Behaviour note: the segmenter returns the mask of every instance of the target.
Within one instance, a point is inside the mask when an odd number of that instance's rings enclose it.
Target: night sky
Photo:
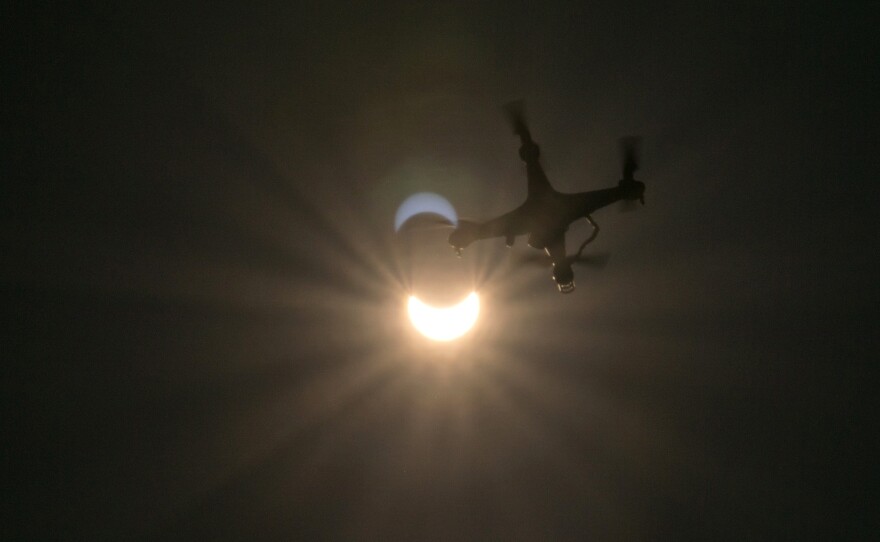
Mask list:
[[[866,538],[880,530],[880,485],[873,469],[880,452],[877,407],[877,228],[878,22],[870,3],[814,8],[801,5],[680,7],[556,2],[342,4],[285,2],[266,7],[144,3],[140,6],[23,6],[4,8],[0,228],[2,235],[2,511],[0,539],[124,540],[620,540]],[[564,193],[605,188],[620,179],[618,137],[640,134],[647,205],[630,214],[607,208],[593,215],[603,230],[586,253],[608,255],[603,270],[576,268],[577,292],[559,296],[548,269],[519,266],[526,239],[508,251],[501,239],[477,243],[458,261],[438,229],[394,235],[394,209],[411,192],[432,191],[447,196],[461,215],[484,220],[510,210],[525,198],[525,170],[501,105],[522,97],[550,181]],[[414,333],[403,307],[409,291],[439,303],[474,289],[482,295],[483,312],[475,330],[459,341],[439,346]],[[567,240],[575,248],[589,229],[579,224]]]

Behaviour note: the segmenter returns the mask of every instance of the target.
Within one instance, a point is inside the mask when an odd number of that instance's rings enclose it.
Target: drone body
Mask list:
[[[526,201],[514,210],[494,219],[481,223],[460,220],[457,229],[449,236],[449,242],[459,255],[463,249],[477,240],[503,236],[510,247],[517,236],[528,235],[528,243],[531,247],[544,250],[551,258],[553,266],[553,277],[561,293],[571,293],[575,288],[571,264],[579,260],[584,247],[596,237],[599,228],[590,215],[597,210],[618,201],[644,201],[644,184],[634,179],[633,174],[638,167],[635,148],[637,142],[636,138],[624,138],[622,142],[624,153],[623,176],[616,187],[587,192],[570,194],[557,191],[550,184],[539,161],[540,149],[532,139],[524,119],[521,102],[516,102],[506,107],[516,135],[520,136],[521,144],[519,154],[527,167],[528,193]],[[593,235],[582,244],[577,254],[573,256],[566,256],[565,235],[570,223],[582,218],[587,219],[594,227]]]

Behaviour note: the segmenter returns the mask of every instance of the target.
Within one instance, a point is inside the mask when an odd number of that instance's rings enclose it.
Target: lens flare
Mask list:
[[[473,292],[457,304],[449,307],[439,308],[433,307],[424,303],[415,296],[410,296],[408,303],[408,312],[413,326],[424,336],[435,341],[451,341],[460,337],[469,331],[475,324],[479,314],[480,302],[476,292]]]

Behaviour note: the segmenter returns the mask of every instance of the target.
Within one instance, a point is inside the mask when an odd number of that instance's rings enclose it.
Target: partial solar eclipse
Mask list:
[[[417,215],[426,214],[438,215],[454,227],[457,226],[458,220],[457,214],[451,203],[444,197],[434,193],[426,192],[414,194],[410,196],[400,204],[395,216],[395,230],[400,231],[401,227],[409,220]]]
[[[424,336],[435,341],[449,341],[459,338],[470,330],[475,324],[479,314],[480,305],[477,293],[473,292],[463,300],[454,306],[438,308],[426,304],[414,296],[410,296],[408,304],[408,312],[413,326]]]

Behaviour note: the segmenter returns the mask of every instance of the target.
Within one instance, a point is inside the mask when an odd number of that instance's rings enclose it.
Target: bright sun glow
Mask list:
[[[427,338],[437,341],[449,341],[459,338],[472,328],[478,317],[480,308],[479,299],[477,293],[473,292],[460,303],[449,307],[437,308],[427,305],[414,296],[410,296],[408,304],[408,310],[411,322],[415,328]]]

